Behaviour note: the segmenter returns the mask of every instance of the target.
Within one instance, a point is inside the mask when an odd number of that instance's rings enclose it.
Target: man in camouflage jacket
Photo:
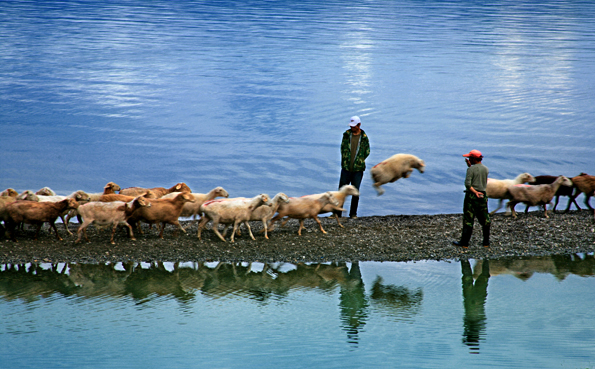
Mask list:
[[[359,190],[365,168],[365,159],[370,155],[370,146],[368,137],[365,132],[361,129],[361,121],[359,117],[353,116],[349,124],[350,129],[344,132],[341,144],[341,173],[339,187],[340,188],[344,185],[350,184],[354,186]],[[357,218],[357,211],[359,200],[359,196],[352,196],[349,214],[350,218]],[[341,216],[340,212],[336,212],[337,216]]]

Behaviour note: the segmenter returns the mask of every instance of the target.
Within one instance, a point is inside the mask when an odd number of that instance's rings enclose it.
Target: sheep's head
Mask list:
[[[91,199],[89,195],[83,191],[80,190],[76,192],[75,197],[76,201],[79,202],[89,202]]]
[[[35,201],[39,201],[39,197],[31,191],[29,190],[24,190],[20,195],[16,196],[16,199],[20,200]]]
[[[274,205],[273,204],[269,195],[265,194],[260,194],[260,199],[263,205],[270,206]]]
[[[335,198],[331,192],[326,192],[323,196],[323,197],[328,198],[328,202],[333,205],[336,206],[340,205],[339,204],[339,201]]]
[[[346,194],[347,195],[355,196],[359,196],[359,191],[355,186],[351,185],[344,185],[338,190],[341,192]]]
[[[151,207],[151,203],[143,196],[139,196],[133,200],[133,205],[137,204],[135,205],[138,207]]]
[[[70,209],[75,209],[79,207],[79,203],[74,199],[72,198],[68,198],[67,201],[68,203],[67,208]]]
[[[110,190],[115,192],[116,191],[120,191],[121,189],[119,185],[118,185],[113,182],[108,182],[104,188],[104,190]]]
[[[184,183],[179,183],[174,186],[174,191],[171,192],[192,192],[190,188]]]
[[[142,196],[149,199],[154,199],[158,198],[156,194],[152,191],[151,190],[147,190]]]
[[[176,199],[181,199],[184,203],[189,202],[195,202],[195,200],[193,196],[185,192],[183,192],[176,196]]]
[[[229,196],[228,192],[224,189],[221,187],[216,187],[214,190],[215,195],[217,195],[214,197],[223,197],[228,198]]]
[[[536,179],[530,174],[526,172],[522,174],[521,175],[521,180],[523,183],[527,182],[531,183],[536,181]]]
[[[36,195],[49,196],[55,196],[56,194],[55,192],[48,187],[43,187],[43,188],[39,190],[35,193]]]
[[[419,159],[415,167],[416,168],[418,169],[420,173],[424,173],[425,171],[425,162],[423,160]]]
[[[284,203],[289,203],[289,198],[286,194],[282,193],[279,193],[275,196],[279,202]]]
[[[9,188],[1,192],[0,195],[1,196],[16,197],[18,196],[18,192],[15,190],[11,188]]]
[[[568,178],[564,176],[560,176],[562,177],[561,185],[566,186],[573,186],[573,182]]]

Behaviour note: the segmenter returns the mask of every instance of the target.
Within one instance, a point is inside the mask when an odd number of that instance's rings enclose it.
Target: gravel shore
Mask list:
[[[582,210],[565,214],[549,212],[551,217],[546,219],[541,211],[530,212],[513,219],[500,213],[493,216],[491,246],[485,249],[481,244],[481,226],[476,223],[470,247],[465,249],[452,245],[452,241],[460,237],[463,214],[370,216],[356,219],[342,218],[343,229],[332,218],[320,218],[327,234],[322,234],[313,220],[306,220],[302,236],[297,236],[298,222],[292,219],[285,227],[277,227],[266,240],[260,231],[263,226],[258,222],[251,222],[256,241],[251,240],[244,227],[234,243],[220,241],[207,225],[202,241],[197,240],[197,223],[188,221],[182,223],[189,232],[174,237],[174,226],[167,225],[163,239],[158,239],[158,230],[143,226],[144,234],[137,234],[137,241],[128,240],[125,229],[119,229],[115,237],[116,245],[109,244],[110,230],[99,230],[89,226],[88,234],[91,241],[75,244],[77,224],[70,224],[71,236],[66,234],[62,223],[56,224],[64,241],[58,241],[45,224],[37,241],[33,241],[34,229],[29,227],[17,234],[18,243],[3,239],[0,243],[0,264],[18,264],[32,262],[68,262],[75,263],[138,262],[169,261],[173,262],[206,261],[238,262],[243,261],[282,262],[389,261],[446,260],[538,256],[595,252],[595,225],[591,211]]]

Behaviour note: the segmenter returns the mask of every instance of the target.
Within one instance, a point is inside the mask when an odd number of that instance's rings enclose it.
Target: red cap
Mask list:
[[[470,157],[481,158],[483,157],[481,152],[478,150],[472,150],[467,154],[461,155],[464,157]]]

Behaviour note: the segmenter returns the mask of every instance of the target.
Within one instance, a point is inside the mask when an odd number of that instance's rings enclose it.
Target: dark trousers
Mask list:
[[[465,196],[464,200],[463,219],[463,225],[473,228],[474,218],[475,220],[476,216],[479,222],[482,226],[490,225],[491,222],[490,217],[488,210],[488,201],[487,197],[484,192],[484,198],[479,198],[472,193],[473,192],[468,191]]]
[[[351,184],[359,190],[363,177],[363,171],[355,172],[348,171],[343,169],[341,169],[339,188],[345,185]],[[359,202],[359,196],[351,196],[351,205],[349,211],[349,216],[356,216]],[[334,213],[340,216],[340,212],[336,212]]]

